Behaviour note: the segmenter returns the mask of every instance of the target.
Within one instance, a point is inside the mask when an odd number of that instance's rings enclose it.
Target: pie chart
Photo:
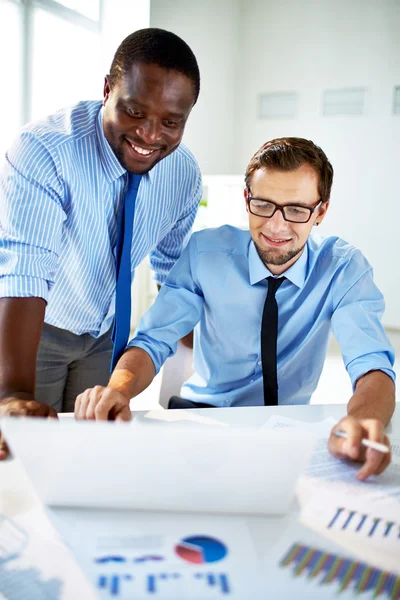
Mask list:
[[[221,560],[226,556],[228,551],[226,546],[223,543],[213,537],[197,535],[199,536],[192,536],[182,539],[175,547],[176,554],[184,560],[191,563],[198,564],[211,563]]]

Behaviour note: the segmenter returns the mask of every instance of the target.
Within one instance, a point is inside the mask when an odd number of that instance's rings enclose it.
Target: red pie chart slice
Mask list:
[[[196,564],[203,564],[205,561],[202,548],[190,543],[184,542],[180,542],[175,548],[177,554],[183,559],[189,562]]]

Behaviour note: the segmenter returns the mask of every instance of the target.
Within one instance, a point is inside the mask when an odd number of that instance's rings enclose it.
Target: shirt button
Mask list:
[[[229,400],[225,400],[225,402],[224,402],[227,407],[230,403]]]
[[[250,382],[253,383],[254,381],[254,379],[251,379]]]
[[[258,361],[258,363],[256,364],[261,365],[262,363],[262,361]]]

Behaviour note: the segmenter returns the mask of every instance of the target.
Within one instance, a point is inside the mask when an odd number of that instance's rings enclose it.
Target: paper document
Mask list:
[[[327,448],[326,440],[319,440],[316,445],[305,475],[300,478],[299,483],[300,487],[309,489],[310,496],[316,493],[325,493],[346,495],[351,497],[362,496],[372,502],[382,502],[386,503],[391,500],[396,504],[400,502],[400,465],[395,459],[381,475],[369,477],[367,481],[359,482],[356,478],[356,473],[360,468],[360,464],[349,460],[340,460],[330,455]]]
[[[346,600],[357,598],[368,599],[380,598],[390,600],[397,600],[400,596],[400,574],[386,565],[379,566],[364,559],[357,549],[346,548],[338,541],[325,538],[300,524],[291,526],[271,550],[265,563],[265,576],[268,582],[268,593],[271,598],[306,600],[331,600],[335,598]]]
[[[231,516],[185,515],[123,511],[100,511],[84,509],[59,509],[58,513],[65,525],[68,539],[86,573],[102,599],[117,597],[123,600],[141,599],[149,597],[173,600],[204,600],[222,598],[261,600],[264,596],[266,583],[262,576],[262,565],[256,553],[244,518]]]
[[[384,506],[366,502],[360,497],[353,498],[336,496],[336,497],[323,496],[308,504],[303,510],[300,521],[330,540],[339,543],[345,548],[355,554],[360,558],[382,569],[390,569],[400,575],[400,505]]]
[[[70,550],[66,547],[46,516],[43,508],[36,497],[31,499],[24,496],[22,504],[18,508],[18,499],[12,490],[1,489],[0,485],[0,600],[76,600],[80,598],[87,600],[97,600],[98,596],[76,562]],[[2,464],[3,475],[8,465]]]
[[[333,417],[329,417],[323,421],[311,422],[300,421],[279,415],[272,415],[262,427],[266,429],[279,429],[290,428],[303,431],[308,431],[317,437],[321,438],[325,438],[329,437],[331,430],[337,421]]]
[[[34,418],[3,418],[1,428],[12,451],[21,460],[41,499],[49,505],[58,506],[121,508],[152,510],[262,514],[283,514],[293,498],[296,481],[308,461],[314,442],[313,437],[304,432],[274,431],[203,426],[176,427],[171,423],[155,427],[134,427],[134,423],[90,422],[67,422]]]

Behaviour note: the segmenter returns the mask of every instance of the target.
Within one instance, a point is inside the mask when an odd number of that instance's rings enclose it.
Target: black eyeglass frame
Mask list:
[[[258,198],[252,196],[249,188],[247,188],[247,196],[246,200],[248,207],[250,213],[256,216],[269,219],[273,217],[275,213],[279,210],[281,212],[282,216],[285,221],[294,223],[303,224],[308,223],[311,218],[312,214],[318,209],[323,202],[321,199],[318,202],[314,207],[308,207],[297,204],[286,204],[281,206],[270,200],[266,200]],[[309,210],[310,213],[308,219],[304,221],[296,221],[286,218],[284,209],[288,207],[297,207],[302,209]],[[256,213],[251,210],[250,205],[251,200],[255,200],[266,203],[271,204],[275,207],[273,213],[269,216],[261,215]]]

